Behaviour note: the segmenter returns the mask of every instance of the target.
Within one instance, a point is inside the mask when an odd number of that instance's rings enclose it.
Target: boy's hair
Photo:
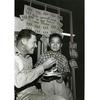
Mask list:
[[[49,39],[49,43],[50,43],[53,37],[58,37],[59,38],[61,43],[63,42],[62,36],[61,35],[57,33],[54,33],[50,35]]]
[[[35,35],[37,38],[38,34],[37,35],[34,31],[27,29],[22,29],[18,34],[17,38],[16,39],[17,45],[19,41],[23,38],[30,39],[31,37],[31,35]]]

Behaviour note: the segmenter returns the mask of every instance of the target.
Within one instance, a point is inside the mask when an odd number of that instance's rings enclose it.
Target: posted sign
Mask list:
[[[63,20],[62,16],[58,15],[60,14],[52,13],[47,11],[41,10],[31,7],[27,5],[25,5],[24,8],[24,14],[19,16],[21,17],[21,19],[25,21],[26,25],[25,23],[25,28],[27,28],[33,30],[37,33],[42,34],[48,37],[49,35],[50,34],[55,32],[58,33],[63,32],[62,28],[60,28],[64,25],[61,23],[61,20]]]

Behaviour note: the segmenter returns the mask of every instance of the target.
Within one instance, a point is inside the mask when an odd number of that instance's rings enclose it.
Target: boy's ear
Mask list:
[[[28,41],[24,38],[20,41],[23,42],[21,43],[25,45],[27,42]]]

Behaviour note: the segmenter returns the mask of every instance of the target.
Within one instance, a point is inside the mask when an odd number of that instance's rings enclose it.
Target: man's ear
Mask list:
[[[27,42],[28,41],[24,38],[20,41],[23,42],[21,43],[25,45]]]
[[[61,48],[63,46],[62,42],[61,44]]]
[[[46,44],[50,47],[50,43]]]

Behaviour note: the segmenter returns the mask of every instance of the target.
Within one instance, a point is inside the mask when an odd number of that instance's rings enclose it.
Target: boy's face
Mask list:
[[[49,45],[51,50],[54,51],[59,51],[62,46],[62,44],[59,38],[60,37],[53,37],[51,40]]]

